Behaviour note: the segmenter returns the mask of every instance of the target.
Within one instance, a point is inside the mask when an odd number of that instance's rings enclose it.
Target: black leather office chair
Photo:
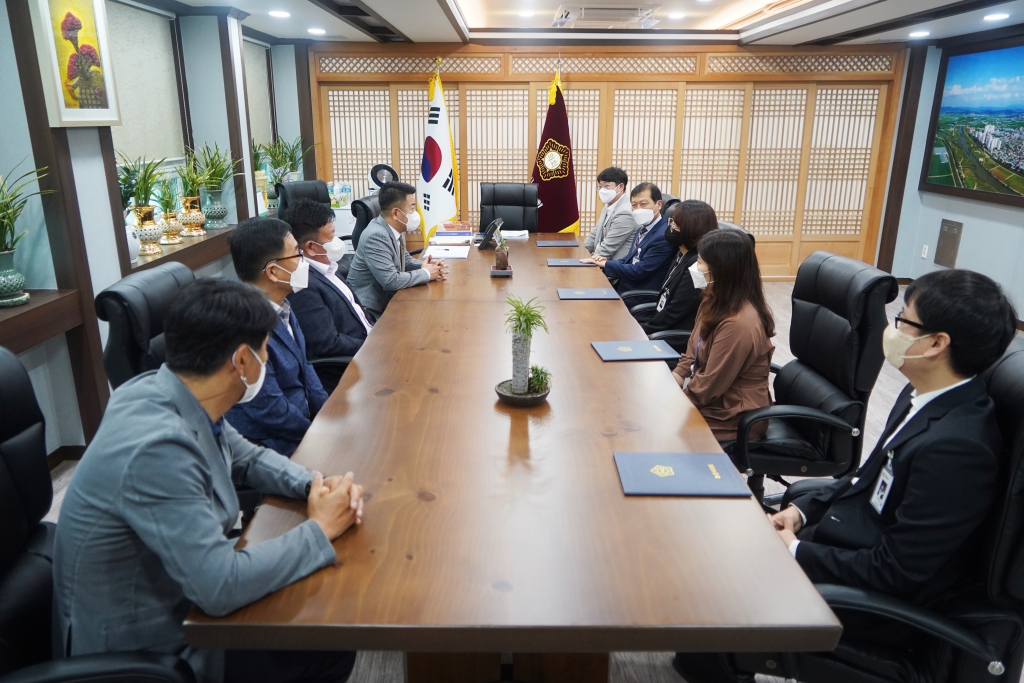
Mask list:
[[[331,202],[330,194],[326,182],[322,180],[313,180],[279,183],[275,184],[275,191],[278,197],[278,217],[282,214],[287,207],[300,199],[308,199],[322,203],[329,206]]]
[[[912,654],[894,643],[887,647],[842,639],[835,651],[824,653],[737,655],[737,662],[746,670],[799,679],[804,683],[900,683],[913,682],[978,683],[1015,683],[1020,679],[1024,652],[1024,484],[1024,339],[1016,338],[998,362],[981,375],[995,404],[998,424],[1008,450],[1005,471],[998,490],[993,491],[994,509],[984,526],[986,542],[978,557],[974,573],[965,584],[924,608],[885,594],[845,586],[821,585],[816,587],[833,610],[862,613],[910,627],[921,633],[925,646]],[[783,502],[824,485],[823,481],[803,480],[790,487]],[[779,663],[785,661],[788,669],[780,672]]]
[[[480,229],[482,233],[495,218],[504,219],[503,230],[526,230],[531,233],[537,232],[538,186],[532,183],[500,183],[480,182]]]
[[[681,200],[673,195],[662,192],[662,208],[661,212],[663,217],[667,220],[671,220],[675,205],[679,203]]]
[[[366,226],[380,214],[380,208],[378,196],[375,193],[354,201],[351,206],[351,211],[356,220],[351,237],[353,249],[358,247],[359,238]]]
[[[796,359],[783,367],[773,365],[775,405],[750,411],[741,416],[735,445],[723,445],[741,471],[749,473],[748,483],[759,500],[763,497],[763,475],[788,486],[782,476],[821,477],[842,477],[859,466],[867,404],[884,359],[880,337],[887,324],[885,306],[899,295],[897,282],[892,276],[862,262],[820,250],[810,255],[800,266],[792,294],[790,346]],[[763,420],[769,420],[767,433],[761,441],[749,441],[750,427]]]
[[[52,503],[52,487],[46,459],[44,420],[25,369],[10,351],[0,347],[0,680],[4,683],[78,683],[114,680],[132,683],[193,683],[194,678],[187,664],[174,655],[108,654],[52,661],[52,563],[55,525],[42,521]]]
[[[110,324],[107,343],[103,355],[103,364],[111,385],[116,388],[133,377],[149,370],[158,369],[164,360],[163,320],[170,306],[181,289],[196,280],[193,272],[182,263],[168,262],[140,272],[130,274],[101,292],[96,298],[97,316]]]

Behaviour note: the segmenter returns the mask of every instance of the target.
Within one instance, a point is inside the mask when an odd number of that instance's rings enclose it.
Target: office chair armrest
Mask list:
[[[656,302],[646,302],[644,303],[638,304],[630,308],[629,307],[629,312],[634,315],[638,313],[650,310],[654,310],[658,307]]]
[[[783,366],[778,365],[774,363],[770,363],[770,373],[778,374],[783,368]]]
[[[342,356],[338,357],[327,357],[310,360],[309,362],[313,367],[320,366],[347,365],[352,362],[353,357],[349,356]]]
[[[415,256],[419,254],[423,251],[423,247],[419,249],[413,250],[408,252],[410,255]]]
[[[682,329],[677,330],[667,330],[651,333],[648,338],[653,341],[664,340],[668,341],[671,346],[673,340],[684,340],[688,342],[689,338],[692,334],[692,330]]]
[[[872,591],[845,586],[815,583],[815,587],[829,606],[884,617],[912,627],[932,637],[939,639],[988,663],[989,674],[1000,675],[1006,670],[994,647],[963,626],[932,611],[891,596]]]
[[[625,301],[631,298],[648,297],[657,299],[660,295],[660,291],[654,290],[632,290],[620,294],[621,299]]]
[[[195,683],[194,674],[186,662],[175,655],[138,652],[120,652],[77,656],[43,663],[20,670],[1,678],[2,683],[80,683],[115,680],[121,683]]]
[[[340,236],[341,240],[346,241],[352,241],[352,235],[350,234],[348,235],[344,235]]]
[[[828,424],[835,427],[859,433],[859,429],[838,417],[829,413],[813,408],[796,405],[774,405],[748,411],[742,414],[739,419],[736,445],[733,453],[735,462],[740,471],[749,474],[753,474],[749,461],[748,448],[750,430],[755,423],[775,418],[807,419]]]

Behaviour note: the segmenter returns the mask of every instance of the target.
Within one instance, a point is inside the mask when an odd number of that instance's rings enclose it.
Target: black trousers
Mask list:
[[[356,652],[237,650],[225,650],[225,683],[346,683],[354,666]]]

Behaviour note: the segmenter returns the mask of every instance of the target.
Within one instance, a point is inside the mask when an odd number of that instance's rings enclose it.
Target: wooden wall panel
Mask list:
[[[736,210],[736,191],[740,165],[741,135],[744,113],[745,89],[687,87],[685,94],[685,108],[683,116],[683,135],[680,164],[680,175],[677,192],[680,198],[701,200],[712,206],[720,220],[734,222]]]
[[[328,146],[330,150],[330,160],[327,180],[350,180],[355,198],[362,197],[368,194],[368,174],[373,165],[380,163],[393,164],[392,149],[391,93],[387,87],[380,88],[329,89],[322,96],[328,117],[323,126],[328,133]]]
[[[460,171],[465,175],[468,185],[465,208],[470,222],[475,225],[479,223],[479,185],[480,181],[495,182],[530,182],[531,162],[536,151],[528,141],[529,87],[496,87],[482,88],[474,86],[466,89],[466,112],[467,132]]]
[[[676,150],[676,140],[675,136],[678,99],[677,88],[643,89],[617,87],[614,91],[613,128],[611,143],[611,163],[626,170],[632,186],[642,182],[653,182],[664,192],[670,192],[672,187],[673,158]]]

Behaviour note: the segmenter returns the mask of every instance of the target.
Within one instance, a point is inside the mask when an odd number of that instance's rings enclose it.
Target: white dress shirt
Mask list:
[[[919,395],[915,389],[911,394],[911,406],[906,416],[893,431],[885,445],[892,441],[913,417],[931,401],[945,393],[967,383],[974,378],[971,377],[943,388]],[[795,558],[800,540],[795,540],[790,543],[789,548]],[[803,512],[798,507],[797,509],[801,516],[802,523],[806,525],[807,519]],[[856,485],[860,477],[854,476],[851,481],[851,486]]]
[[[342,294],[356,312],[358,318],[368,332],[372,329],[372,325],[366,317],[362,307],[356,301],[351,289],[342,279],[337,276],[337,263],[333,263],[326,265],[318,261],[304,257],[311,267],[316,268]]]
[[[658,222],[661,218],[660,212],[655,211],[655,215],[651,222],[639,228],[636,236],[637,252],[631,262],[632,265],[638,263],[641,257],[641,249],[640,244],[653,225]]]
[[[279,318],[284,322],[289,333],[294,339],[295,337],[294,332],[290,324],[290,317],[291,309],[290,304],[286,298],[282,305],[279,305],[268,299]]]

